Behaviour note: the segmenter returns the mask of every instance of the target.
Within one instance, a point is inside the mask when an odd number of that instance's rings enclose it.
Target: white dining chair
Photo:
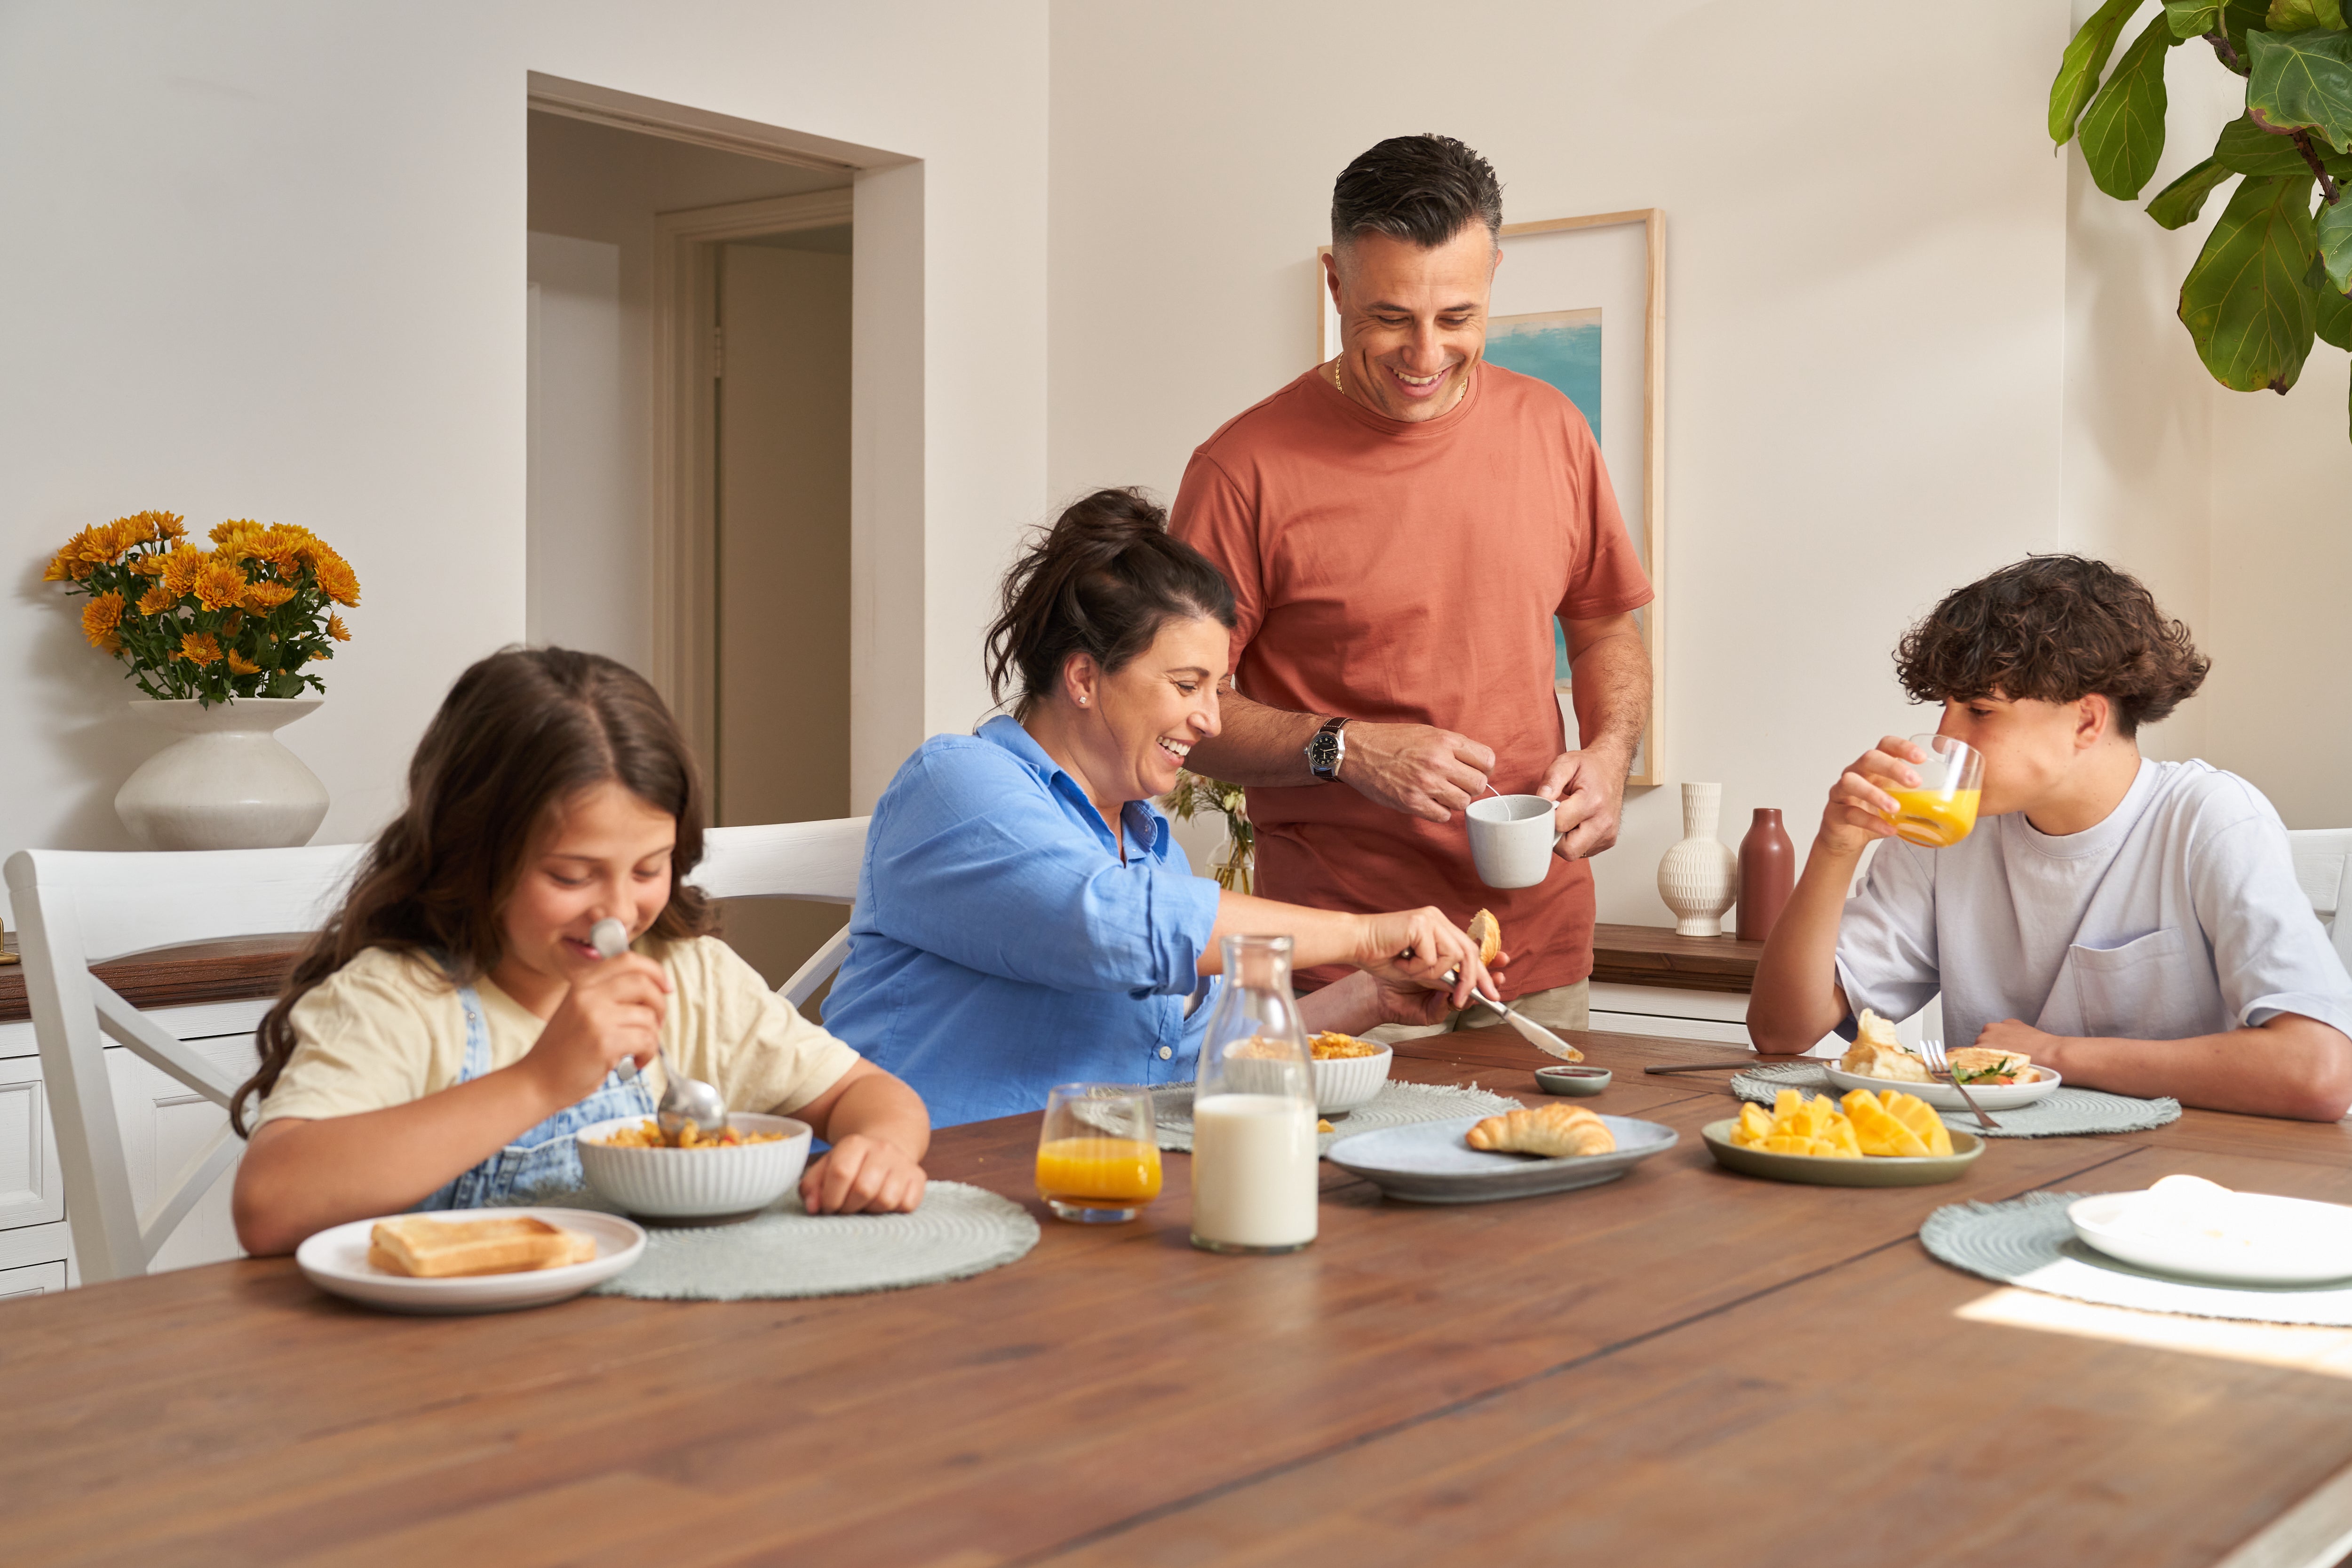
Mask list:
[[[19,929],[20,952],[80,1279],[85,1284],[142,1276],[174,1229],[239,1155],[243,1146],[226,1124],[168,1180],[160,1179],[143,1213],[137,1205],[105,1056],[105,1037],[224,1110],[238,1084],[89,973],[92,963],[178,943],[315,931],[331,912],[366,846],[339,845],[289,849],[145,853],[23,850],[7,858],[5,876]]]
[[[2352,828],[2288,831],[2296,878],[2329,933],[2334,950],[2347,970],[2352,972]]]
[[[781,898],[851,906],[855,901],[869,816],[841,819],[712,828],[706,831],[704,858],[688,879],[712,898]],[[849,950],[849,924],[845,924],[777,989],[796,1009],[801,1008],[838,968]]]

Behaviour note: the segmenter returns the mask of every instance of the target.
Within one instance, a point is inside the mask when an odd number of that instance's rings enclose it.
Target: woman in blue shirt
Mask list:
[[[1359,971],[1302,1001],[1307,1027],[1355,1033],[1384,1022],[1433,1023],[1493,987],[1468,936],[1433,908],[1372,915],[1312,910],[1228,891],[1195,876],[1153,798],[1171,790],[1193,742],[1219,732],[1218,695],[1235,615],[1230,587],[1209,562],[1166,533],[1164,512],[1136,492],[1104,489],[1073,505],[1009,573],[987,646],[992,696],[1018,679],[1014,713],[988,720],[973,736],[933,736],[900,769],[877,805],[866,846],[848,954],[824,1009],[825,1028],[919,1090],[939,1127],[1039,1109],[1051,1085],[1077,1080],[1158,1083],[1192,1079],[1226,934],[1290,934],[1296,967],[1350,963]]]

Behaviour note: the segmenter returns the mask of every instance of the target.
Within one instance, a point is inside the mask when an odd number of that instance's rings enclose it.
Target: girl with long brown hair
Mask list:
[[[406,805],[372,847],[341,908],[314,940],[259,1031],[260,1068],[234,1098],[232,1121],[250,1141],[235,1184],[234,1211],[241,1242],[254,1254],[282,1252],[327,1226],[403,1209],[477,1207],[543,1184],[579,1181],[575,1133],[597,1120],[653,1113],[661,1052],[684,1073],[718,1085],[731,1109],[793,1114],[834,1145],[805,1174],[801,1193],[812,1212],[908,1211],[920,1203],[929,1121],[912,1090],[799,1015],[715,936],[705,898],[683,880],[702,857],[703,808],[694,763],[668,712],[643,678],[606,658],[559,649],[509,649],[478,661],[457,679],[411,762]],[[633,950],[602,960],[588,933],[608,916],[626,927]]]

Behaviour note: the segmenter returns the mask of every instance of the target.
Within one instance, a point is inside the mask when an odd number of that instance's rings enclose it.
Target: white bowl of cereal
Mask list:
[[[1354,1110],[1374,1100],[1388,1079],[1394,1053],[1385,1045],[1326,1031],[1310,1037],[1318,1115],[1328,1116]]]
[[[590,1188],[639,1219],[657,1225],[718,1225],[751,1218],[793,1188],[803,1172],[814,1133],[808,1124],[785,1117],[739,1112],[730,1114],[729,1134],[738,1142],[680,1148],[663,1144],[651,1119],[634,1117],[595,1123],[579,1132],[577,1142],[583,1173]]]

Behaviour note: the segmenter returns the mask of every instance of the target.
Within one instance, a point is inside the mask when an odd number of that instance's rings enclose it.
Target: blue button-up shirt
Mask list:
[[[1164,815],[1148,802],[1129,802],[1122,814],[1126,857],[1079,786],[1012,717],[996,717],[973,735],[932,737],[902,766],[876,806],[865,849],[847,955],[822,1011],[826,1029],[914,1087],[939,1127],[1041,1109],[1051,1086],[1078,1080],[1155,1084],[1192,1079],[1209,999],[1186,1012],[1218,912],[1219,888],[1193,875]]]

